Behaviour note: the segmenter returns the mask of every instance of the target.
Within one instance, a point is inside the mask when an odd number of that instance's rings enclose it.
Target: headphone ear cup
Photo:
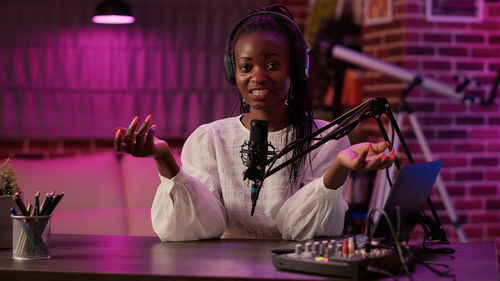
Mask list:
[[[223,57],[223,64],[224,68],[225,76],[228,82],[234,85],[236,85],[235,74],[235,64],[233,56],[233,53],[229,51],[226,51]]]

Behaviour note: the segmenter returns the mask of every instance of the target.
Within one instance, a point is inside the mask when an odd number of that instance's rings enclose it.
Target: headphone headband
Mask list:
[[[269,16],[280,20],[289,24],[292,28],[296,36],[296,42],[291,48],[291,66],[290,73],[293,80],[304,80],[308,77],[309,71],[309,59],[308,55],[309,49],[300,29],[296,23],[290,18],[284,14],[272,11],[260,11],[258,12],[252,13],[241,19],[232,29],[227,41],[223,60],[223,64],[226,78],[230,83],[234,85],[236,84],[235,73],[236,69],[234,57],[234,50],[232,44],[235,35],[237,31],[248,19],[259,16]]]

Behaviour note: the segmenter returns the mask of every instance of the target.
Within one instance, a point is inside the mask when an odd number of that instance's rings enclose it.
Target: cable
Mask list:
[[[428,261],[421,259],[420,255],[417,251],[414,256],[415,262],[419,263],[427,268],[432,272],[442,277],[448,277],[454,280],[457,278],[454,274],[450,274],[451,268],[449,265],[441,262]],[[424,231],[424,237],[422,240],[422,244],[423,252],[428,252],[436,254],[447,255],[452,259],[456,258],[452,254],[456,251],[451,248],[432,249],[426,246],[426,241],[428,236],[429,230],[425,226],[427,225],[419,219],[417,220],[422,227]],[[432,265],[444,267],[447,270],[441,271],[437,269]]]
[[[401,217],[400,210],[399,206],[396,206],[396,214],[397,218],[396,231],[396,236],[398,240],[401,234]]]
[[[455,257],[451,255],[455,253],[455,249],[448,247],[436,249],[434,249],[427,247],[425,239],[425,237],[422,244],[423,249],[424,249],[427,251],[437,254],[445,255],[449,255],[453,260],[454,258]],[[431,242],[429,241],[428,241],[429,243]]]
[[[421,264],[432,272],[441,277],[446,277],[453,278],[454,281],[456,278],[455,274],[450,274],[451,270],[451,268],[448,264],[440,262],[431,261],[423,260],[419,255],[417,252],[415,256],[414,254],[414,258],[415,262]],[[446,269],[443,271],[438,270],[435,266],[442,267]]]
[[[421,226],[424,232],[424,236],[422,239],[422,248],[425,250],[438,254],[445,254],[450,255],[454,253],[455,251],[454,249],[449,247],[436,249],[432,249],[428,247],[427,246],[426,241],[427,243],[431,243],[433,242],[427,238],[430,236],[430,231],[428,227],[432,222],[426,222],[422,220],[429,220],[431,219],[424,215],[419,216],[421,217],[417,217],[417,221]],[[442,240],[435,243],[436,244],[443,244]]]
[[[389,185],[392,190],[393,185],[390,174],[389,167],[388,167],[386,168],[385,169],[386,173],[386,177]]]
[[[455,253],[455,249],[447,247],[446,248],[432,249],[428,247],[423,244],[423,249],[427,251],[436,254],[443,255],[447,255],[451,258],[449,259],[454,259],[456,258],[452,255]]]
[[[367,271],[376,273],[390,277],[394,280],[397,280],[397,278],[388,271],[381,269],[370,265],[366,267],[366,269]]]
[[[377,208],[370,210],[370,212],[368,218],[367,232],[368,238],[368,242],[372,241],[371,240],[371,232],[370,230],[372,217],[375,212],[378,212],[383,216],[387,223],[389,228],[396,247],[401,264],[406,273],[411,281],[413,280],[412,276],[407,266],[402,250],[401,245],[395,231],[391,221],[388,215],[384,210]],[[397,211],[399,213],[397,208],[396,212]]]
[[[391,138],[389,143],[388,150],[390,151],[392,150],[394,146],[395,133],[395,129],[392,125],[391,127]],[[389,172],[390,167],[386,167],[388,168],[385,168],[386,173],[386,177],[389,185],[392,190],[393,183],[390,175],[390,170]]]

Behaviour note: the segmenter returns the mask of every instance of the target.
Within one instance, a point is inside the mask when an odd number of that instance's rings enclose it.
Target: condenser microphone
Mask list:
[[[253,216],[256,204],[265,174],[265,170],[268,154],[273,153],[268,151],[268,121],[255,119],[251,121],[250,136],[250,140],[243,143],[240,152],[240,156],[243,161],[243,164],[248,167],[243,176],[243,180],[249,179],[253,181],[253,183],[250,191],[252,207],[251,210],[251,215]]]
[[[251,120],[250,137],[248,144],[248,149],[245,151],[242,147],[242,153],[247,153],[247,158],[244,164],[248,167],[244,174],[244,180],[249,179],[255,182],[261,182],[263,179],[268,153],[268,121],[255,119]]]

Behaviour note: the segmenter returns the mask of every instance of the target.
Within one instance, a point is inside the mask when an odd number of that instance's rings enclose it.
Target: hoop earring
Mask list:
[[[243,106],[247,106],[248,105],[245,99],[242,99],[242,104]]]
[[[293,99],[292,92],[292,85],[290,85],[290,88],[284,103],[285,103],[286,106],[289,106],[289,100],[291,101]]]

